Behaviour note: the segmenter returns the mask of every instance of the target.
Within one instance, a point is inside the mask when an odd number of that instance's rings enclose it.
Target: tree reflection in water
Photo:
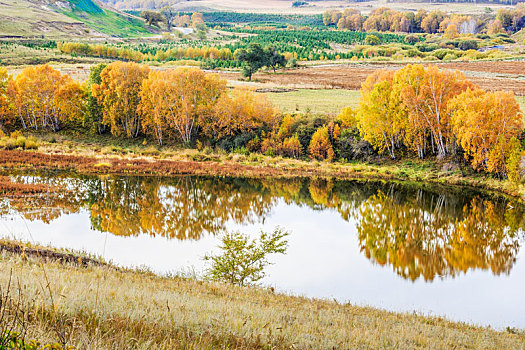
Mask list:
[[[225,229],[230,221],[237,223],[254,223],[267,217],[279,201],[316,210],[335,209],[345,221],[355,224],[361,249],[368,259],[380,265],[390,265],[398,275],[413,281],[422,278],[428,282],[437,277],[453,277],[472,269],[490,270],[495,274],[509,273],[514,264],[523,238],[524,218],[524,206],[500,197],[491,198],[471,190],[371,181],[337,181],[317,179],[253,179],[180,176],[169,178],[143,177],[90,177],[54,174],[33,176],[12,174],[12,181],[27,183],[44,183],[54,190],[43,195],[4,199],[0,205],[0,215],[15,211],[29,220],[38,220],[48,224],[61,215],[87,210],[90,214],[92,229],[109,232],[121,236],[134,236],[144,234],[182,240],[188,239],[199,240],[205,233],[215,234]]]

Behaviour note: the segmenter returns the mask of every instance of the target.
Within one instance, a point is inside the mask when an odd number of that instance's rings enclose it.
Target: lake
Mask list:
[[[160,274],[194,271],[200,275],[207,265],[202,258],[206,253],[218,251],[220,235],[227,230],[244,232],[256,237],[261,230],[269,231],[279,226],[290,232],[287,255],[270,256],[271,264],[262,284],[290,294],[331,299],[395,311],[413,311],[501,329],[511,327],[525,328],[525,258],[522,246],[525,241],[525,208],[515,201],[465,188],[378,181],[351,181],[316,179],[259,179],[182,176],[169,178],[125,176],[83,176],[60,173],[9,173],[12,182],[44,184],[53,189],[45,194],[19,197],[6,196],[0,200],[0,235],[28,242],[89,252],[121,266],[146,268]]]

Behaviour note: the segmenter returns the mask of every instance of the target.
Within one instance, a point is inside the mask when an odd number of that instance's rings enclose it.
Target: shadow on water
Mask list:
[[[92,229],[120,236],[149,235],[181,240],[199,240],[203,235],[220,233],[231,222],[247,224],[262,221],[269,216],[279,201],[316,210],[336,210],[344,220],[356,225],[360,249],[363,254],[374,263],[391,266],[398,275],[413,281],[422,278],[427,282],[439,277],[453,277],[474,269],[489,270],[496,275],[510,273],[523,240],[524,216],[525,208],[517,202],[501,197],[490,196],[470,189],[374,181],[348,181],[313,179],[256,179],[183,176],[168,178],[144,177],[95,177],[61,174],[12,174],[11,182],[45,184],[50,190],[44,194],[24,196],[5,196],[0,203],[0,215],[21,214],[28,220],[49,223],[61,216],[85,210],[89,212]]]

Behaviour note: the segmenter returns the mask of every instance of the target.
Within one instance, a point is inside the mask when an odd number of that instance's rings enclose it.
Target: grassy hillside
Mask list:
[[[42,6],[38,1],[20,0],[4,0],[0,2],[0,37],[23,37],[30,38],[46,36],[52,38],[62,36],[78,36],[84,33],[89,29],[80,22],[69,17],[64,14]]]
[[[148,35],[149,31],[145,26],[142,19],[101,6],[92,0],[70,0],[66,1],[44,0],[2,0],[0,4],[0,38],[43,38],[56,39],[72,37],[134,37]]]
[[[72,8],[62,10],[64,14],[73,19],[83,23],[90,28],[107,35],[115,37],[134,37],[146,35],[151,32],[144,26],[144,22],[139,18],[107,8],[103,8],[91,0],[68,0]]]
[[[492,349],[518,349],[523,347],[523,333],[514,334],[448,321],[439,317],[430,317],[408,313],[398,313],[324,300],[316,300],[279,294],[267,289],[234,287],[226,284],[201,282],[192,278],[161,278],[150,273],[121,270],[86,258],[66,259],[69,255],[40,248],[36,255],[30,247],[25,247],[23,256],[11,252],[19,250],[12,242],[0,241],[0,286],[6,286],[10,277],[15,281],[23,281],[20,307],[31,315],[27,327],[27,337],[47,343],[62,340],[78,349],[96,348],[127,349],[316,349],[427,349],[431,348]],[[45,256],[48,262],[38,263],[40,256]],[[18,295],[17,287],[12,287],[12,295]],[[68,264],[58,264],[59,260],[72,262]]]

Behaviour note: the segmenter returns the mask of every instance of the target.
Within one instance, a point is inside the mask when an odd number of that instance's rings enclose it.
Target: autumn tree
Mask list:
[[[351,107],[344,107],[338,115],[337,118],[341,125],[341,129],[352,129],[357,127],[357,115],[355,110]]]
[[[13,111],[11,107],[11,102],[8,95],[8,88],[12,79],[12,78],[8,73],[6,68],[0,67],[0,131],[2,127],[3,127],[12,123]]]
[[[313,135],[308,148],[311,157],[318,160],[322,160],[326,159],[330,161],[334,159],[335,155],[330,139],[329,135],[328,126],[323,126],[316,131]]]
[[[150,71],[149,67],[135,63],[113,62],[103,69],[100,75],[100,84],[92,84],[92,90],[93,96],[104,106],[103,113],[103,123],[109,125],[111,129],[111,133],[118,136],[123,135],[133,138],[138,136],[141,127],[140,118],[137,108],[140,102],[140,94],[143,80],[147,78]]]
[[[214,108],[214,117],[210,122],[203,126],[209,135],[218,138],[250,132],[265,125],[271,130],[277,123],[276,117],[278,113],[264,95],[257,94],[247,89],[236,88],[232,91],[231,95],[225,94],[221,96]]]
[[[451,113],[448,107],[449,101],[462,92],[473,85],[463,74],[457,71],[454,72],[446,70],[441,71],[435,66],[429,66],[422,70],[420,66],[416,65],[414,66],[408,66],[407,70],[415,70],[419,73],[412,75],[411,79],[412,83],[407,83],[401,91],[401,99],[408,112],[414,118],[414,125],[426,124],[431,136],[431,143],[433,151],[442,157],[454,151],[455,142],[452,131],[451,122]]]
[[[444,37],[448,39],[454,39],[459,37],[458,29],[457,28],[455,24],[450,24],[446,29],[444,32]]]
[[[429,130],[428,124],[418,109],[408,109],[405,101],[411,101],[415,96],[419,96],[422,87],[425,74],[425,68],[421,65],[408,65],[395,73],[393,80],[395,94],[399,96],[405,107],[406,116],[402,122],[403,134],[403,142],[408,148],[417,152],[419,158],[423,159],[426,153]]]
[[[440,27],[441,22],[447,17],[447,15],[441,11],[433,11],[429,13],[422,19],[421,24],[421,28],[424,32],[432,34],[437,33]]]
[[[519,160],[522,150],[517,139],[523,127],[522,114],[513,94],[501,91],[488,93],[478,88],[466,79],[462,73],[444,70],[440,71],[436,66],[408,65],[396,72],[388,71],[377,71],[368,77],[362,87],[362,96],[357,114],[357,124],[362,137],[381,153],[387,151],[391,158],[395,158],[395,149],[403,146],[410,150],[417,151],[418,157],[423,158],[429,149],[439,157],[456,154],[458,146],[462,148],[467,159],[472,161],[472,168],[496,173],[502,176],[509,176],[509,168],[514,179],[519,178]],[[345,110],[338,118],[344,126],[352,123],[352,110]]]
[[[198,68],[180,68],[173,70],[150,72],[148,78],[144,80],[140,94],[141,101],[137,110],[144,116],[143,127],[145,132],[153,134],[161,145],[165,134],[176,134],[184,143],[189,144],[200,125],[205,125],[210,122],[216,104],[225,93],[226,87],[226,82],[219,78],[217,74],[206,74]]]
[[[513,93],[500,91],[490,93],[480,89],[468,89],[453,99],[449,106],[452,111],[452,127],[459,143],[465,152],[465,157],[471,160],[474,169],[483,169],[506,176],[507,172],[506,165],[508,156],[513,152],[511,140],[519,135],[523,127],[523,115]]]
[[[83,92],[80,87],[79,83],[70,78],[68,75],[61,75],[59,72],[47,64],[38,66],[25,68],[14,80],[10,81],[8,92],[9,97],[13,103],[20,122],[24,128],[40,129],[44,129],[48,128],[54,131],[59,130],[65,121],[78,119],[84,112],[84,105]]]
[[[177,26],[182,27],[189,27],[191,24],[191,19],[189,15],[183,15],[176,18],[176,20]]]
[[[489,24],[487,31],[487,34],[495,34],[504,33],[505,31],[500,20],[496,19]]]
[[[140,13],[141,17],[143,17],[149,26],[159,26],[159,22],[163,22],[164,21],[164,17],[161,13],[156,11],[145,10]]]
[[[198,12],[194,12],[191,17],[191,25],[194,27],[198,27],[205,24],[203,14]]]
[[[357,115],[358,123],[358,127],[362,137],[381,153],[387,151],[391,159],[395,158],[395,149],[399,146],[403,130],[403,119],[406,112],[398,96],[393,89],[393,84],[394,72],[389,70],[379,70],[369,76],[363,84],[361,90],[362,96],[360,100],[359,109]]]
[[[296,158],[297,158],[302,155],[302,146],[299,140],[297,135],[295,135],[284,139],[283,143],[281,148],[284,155],[289,157]]]

